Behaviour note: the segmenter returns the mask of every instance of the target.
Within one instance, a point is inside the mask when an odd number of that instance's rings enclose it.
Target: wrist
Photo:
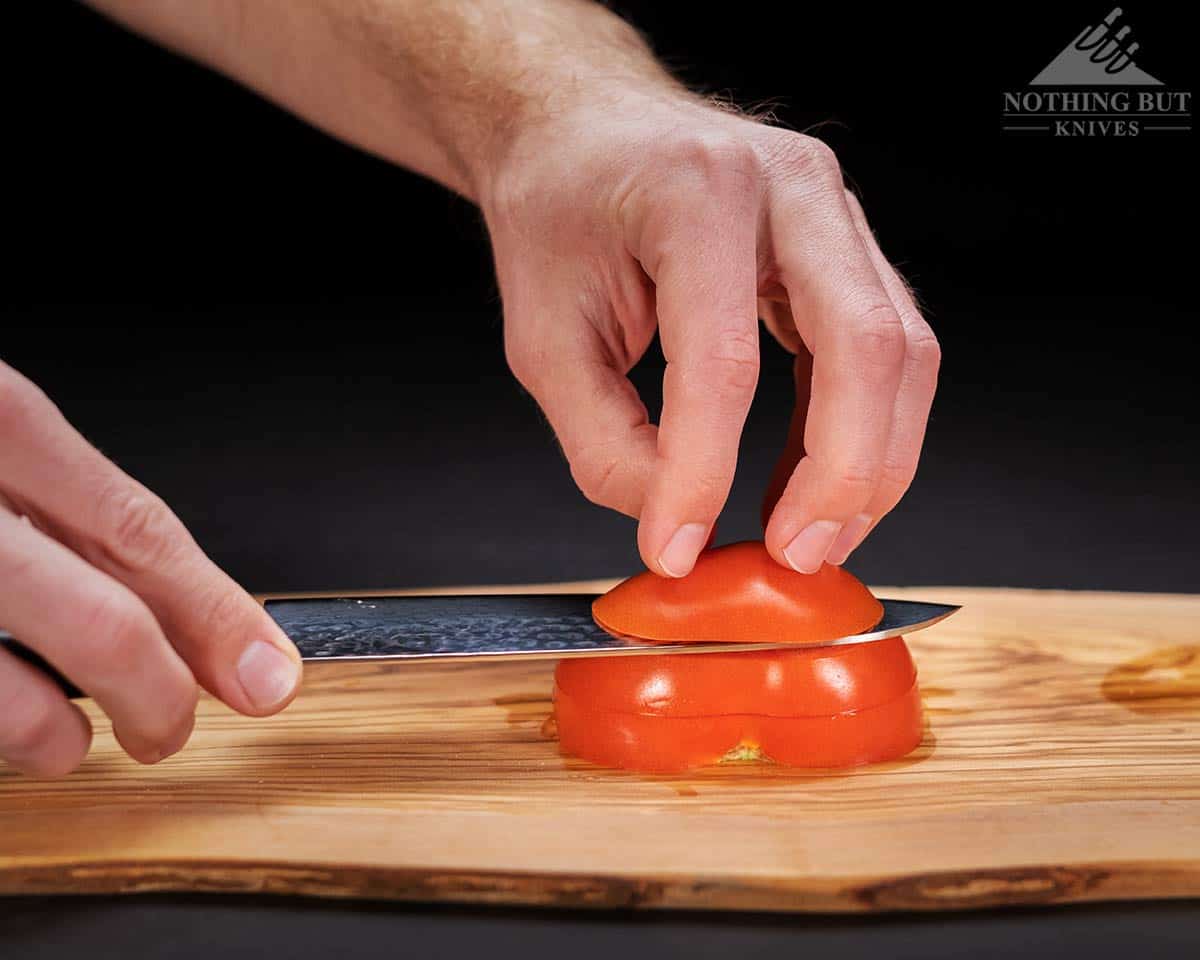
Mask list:
[[[601,5],[589,3],[567,7],[545,6],[536,21],[524,21],[524,29],[509,36],[508,62],[523,65],[518,73],[492,72],[485,115],[459,139],[476,141],[456,153],[476,201],[486,210],[511,175],[546,150],[557,150],[574,138],[587,137],[607,124],[620,124],[653,103],[674,102],[696,105],[699,100],[660,65],[635,29]]]
[[[531,192],[546,189],[548,178],[563,178],[581,173],[580,167],[606,167],[610,173],[612,163],[636,163],[638,146],[665,135],[672,129],[735,119],[668,78],[653,82],[626,79],[596,78],[590,81],[574,76],[569,89],[561,88],[537,107],[514,118],[478,156],[470,174],[475,199],[490,222],[519,200],[526,200]]]

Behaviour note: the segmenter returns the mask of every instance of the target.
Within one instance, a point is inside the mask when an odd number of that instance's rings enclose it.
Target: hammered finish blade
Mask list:
[[[265,608],[297,646],[305,660],[417,659],[454,658],[463,660],[746,651],[799,646],[823,646],[869,642],[917,630],[937,622],[959,609],[950,605],[883,599],[884,617],[867,633],[816,643],[776,642],[755,644],[702,641],[664,644],[613,636],[597,626],[590,615],[595,594],[512,594],[508,595],[268,599]]]

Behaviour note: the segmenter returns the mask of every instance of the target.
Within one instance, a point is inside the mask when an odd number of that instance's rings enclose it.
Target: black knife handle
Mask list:
[[[45,674],[71,699],[80,699],[86,697],[84,693],[37,653],[7,635],[0,633],[0,648],[22,660]]]

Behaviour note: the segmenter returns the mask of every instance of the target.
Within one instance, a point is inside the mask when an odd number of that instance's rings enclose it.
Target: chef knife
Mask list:
[[[867,632],[816,642],[725,643],[709,641],[661,643],[611,635],[596,625],[590,610],[596,594],[492,594],[488,595],[419,595],[266,599],[266,610],[296,645],[305,661],[413,660],[490,661],[596,656],[728,652],[865,643],[907,634],[939,622],[960,608],[954,605],[882,598],[883,617]],[[49,673],[70,697],[84,695],[34,652],[6,634],[0,633],[0,646]]]

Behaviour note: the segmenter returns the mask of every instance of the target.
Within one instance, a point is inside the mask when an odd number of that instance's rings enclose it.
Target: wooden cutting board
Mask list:
[[[0,893],[198,890],[530,904],[845,911],[921,909],[1200,895],[1200,597],[934,588],[877,593],[963,603],[963,612],[910,640],[920,671],[929,729],[918,751],[902,761],[849,772],[807,772],[743,763],[675,777],[641,777],[562,757],[547,730],[553,664],[312,666],[300,699],[282,717],[253,722],[205,700],[190,747],[157,767],[140,767],[120,754],[101,715],[87,704],[98,731],[94,751],[77,775],[43,783],[0,770]],[[559,585],[565,590],[605,589],[597,583]]]

